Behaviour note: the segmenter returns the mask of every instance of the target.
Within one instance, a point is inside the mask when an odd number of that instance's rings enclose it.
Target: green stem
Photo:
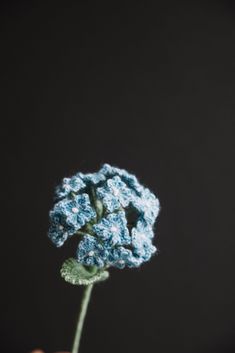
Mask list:
[[[86,314],[88,305],[90,299],[91,293],[93,286],[93,284],[92,284],[85,286],[85,287],[81,304],[81,306],[78,320],[77,325],[76,331],[73,344],[72,353],[78,353],[81,337],[83,327]]]

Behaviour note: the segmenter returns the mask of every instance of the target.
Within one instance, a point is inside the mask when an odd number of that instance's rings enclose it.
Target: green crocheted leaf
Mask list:
[[[88,269],[83,266],[83,265],[79,263],[73,258],[68,258],[63,264],[61,270],[61,275],[65,280],[71,284],[76,285],[87,285],[106,280],[109,276],[109,272],[104,270],[100,270],[94,267]]]

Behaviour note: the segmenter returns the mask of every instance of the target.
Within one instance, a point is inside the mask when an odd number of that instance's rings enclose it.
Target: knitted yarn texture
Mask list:
[[[100,269],[105,269],[112,266],[121,269],[125,267],[138,267],[143,263],[149,260],[157,250],[152,241],[154,236],[153,227],[160,209],[159,200],[149,189],[141,185],[135,176],[122,169],[105,164],[98,172],[86,174],[78,173],[70,178],[64,178],[55,191],[55,204],[49,214],[50,218],[50,226],[48,235],[52,242],[58,247],[62,246],[71,236],[78,236],[78,245],[75,256],[76,261],[85,266],[94,266]]]

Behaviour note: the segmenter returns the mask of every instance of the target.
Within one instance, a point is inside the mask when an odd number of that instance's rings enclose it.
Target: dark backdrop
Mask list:
[[[49,352],[70,347],[82,290],[65,283],[58,274],[62,261],[74,251],[74,241],[61,249],[55,249],[46,236],[48,225],[48,212],[52,205],[54,187],[62,178],[77,171],[90,172],[97,170],[104,161],[132,171],[160,197],[162,209],[157,225],[155,242],[161,253],[139,270],[112,270],[110,281],[96,286],[88,314],[81,349],[83,353],[153,352],[164,353],[227,353],[235,351],[235,299],[234,270],[235,258],[234,221],[234,166],[235,14],[233,2],[184,1],[114,2],[69,1],[65,2],[9,1],[1,4],[1,80],[3,88],[1,108],[1,124],[3,148],[2,169],[5,179],[1,185],[2,205],[6,214],[2,217],[1,228],[2,267],[1,274],[1,351],[5,353],[25,353],[35,347],[41,347]]]

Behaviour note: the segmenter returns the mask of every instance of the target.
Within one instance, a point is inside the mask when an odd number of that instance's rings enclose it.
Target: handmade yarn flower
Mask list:
[[[98,172],[88,174],[78,173],[70,178],[64,178],[61,184],[56,188],[55,197],[56,203],[50,213],[50,226],[48,236],[57,247],[62,246],[71,236],[77,236],[78,242],[75,258],[67,260],[62,268],[62,276],[71,283],[78,284],[84,284],[81,280],[97,280],[95,276],[107,273],[106,268],[115,267],[121,269],[125,267],[138,267],[143,263],[149,260],[156,251],[156,247],[152,243],[153,235],[153,226],[160,210],[159,201],[149,189],[141,185],[135,176],[124,170],[105,164]],[[75,273],[82,270],[88,273],[76,277]]]
[[[66,281],[72,284],[85,286],[77,327],[71,352],[78,353],[84,319],[94,283],[106,280],[109,275],[107,269],[111,267],[122,269],[126,267],[135,268],[149,260],[156,251],[152,241],[154,236],[153,227],[160,208],[158,199],[149,189],[141,185],[135,176],[124,170],[105,164],[98,172],[86,174],[78,173],[70,178],[64,178],[61,184],[56,188],[54,208],[50,211],[50,225],[48,236],[57,247],[61,246],[72,237],[77,237],[78,242],[74,257],[66,260],[62,265],[61,274]]]

